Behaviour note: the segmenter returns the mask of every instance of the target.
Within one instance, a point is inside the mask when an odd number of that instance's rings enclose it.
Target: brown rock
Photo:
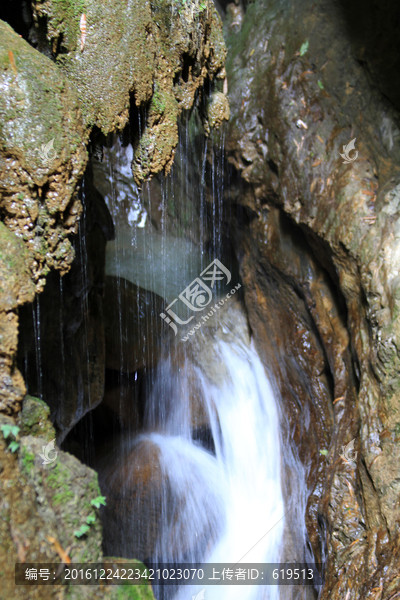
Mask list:
[[[102,459],[98,466],[101,489],[108,499],[103,518],[107,523],[105,527],[105,537],[106,553],[139,558],[143,560],[150,557],[154,551],[161,525],[163,496],[166,492],[166,481],[162,473],[159,461],[159,449],[149,441],[145,440],[137,443],[125,456],[118,456],[111,451],[106,458]]]
[[[400,422],[398,272],[397,250],[400,192],[399,149],[393,142],[399,135],[394,111],[371,85],[371,81],[354,55],[341,14],[330,0],[317,4],[308,1],[282,9],[281,3],[261,3],[246,11],[240,39],[235,39],[235,48],[242,47],[242,59],[234,55],[228,71],[232,117],[227,142],[229,157],[238,177],[231,179],[230,197],[240,208],[231,224],[242,275],[250,324],[256,341],[281,390],[283,409],[303,461],[308,465],[309,498],[306,518],[308,533],[316,558],[328,556],[326,581],[321,598],[333,599],[374,597],[366,594],[387,593],[387,598],[397,596],[400,582],[393,559],[400,549],[398,504],[400,485],[397,475],[400,456],[396,433]],[[341,460],[341,448],[354,438],[358,455],[355,468]],[[343,165],[343,146],[357,137],[358,159]],[[364,6],[358,10],[366,18]]]

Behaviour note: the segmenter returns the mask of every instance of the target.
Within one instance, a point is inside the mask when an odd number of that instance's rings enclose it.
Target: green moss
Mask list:
[[[65,34],[65,43],[72,47],[77,44],[80,34],[80,18],[83,13],[85,13],[85,0],[53,0],[52,5],[54,12],[53,14],[54,18],[54,23]]]
[[[67,469],[61,467],[59,463],[55,463],[46,480],[48,487],[58,491],[53,496],[51,501],[54,506],[64,505],[75,496],[69,484],[70,475]]]
[[[149,586],[135,585],[125,585],[121,586],[118,586],[116,600],[150,600],[154,598],[154,597]]]
[[[161,115],[165,110],[166,106],[166,102],[164,97],[162,93],[157,87],[152,97],[151,104],[151,109],[156,113]]]
[[[30,474],[34,465],[35,455],[24,448],[22,448],[21,457],[22,464],[22,468],[25,473],[26,474]]]
[[[53,426],[50,421],[50,410],[46,403],[43,400],[27,395],[24,399],[21,413],[19,419],[19,423],[22,435],[32,435],[44,437],[48,441],[49,441],[55,438],[55,431]]]
[[[74,496],[73,492],[69,488],[65,488],[64,490],[55,494],[52,499],[52,502],[54,506],[66,504],[69,500],[73,498]]]
[[[47,483],[50,488],[55,489],[64,483],[64,480],[66,473],[65,469],[60,468],[59,464],[55,463],[52,469],[49,473],[46,479]]]

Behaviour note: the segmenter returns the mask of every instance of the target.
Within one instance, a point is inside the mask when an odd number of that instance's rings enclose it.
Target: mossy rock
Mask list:
[[[148,34],[152,27],[151,3],[147,0],[135,0],[129,3],[91,0],[41,0],[33,3],[36,20],[46,18],[49,48],[57,57],[58,65],[70,81],[73,82],[78,92],[85,121],[89,127],[96,125],[105,133],[122,128],[128,120],[130,93],[134,93],[137,105],[151,99],[152,91],[155,49],[153,39]],[[82,14],[86,20],[86,38],[82,37],[80,26]]]
[[[67,271],[75,255],[67,235],[75,232],[82,207],[76,192],[77,185],[86,165],[88,131],[84,126],[76,92],[53,62],[36,50],[13,31],[9,25],[0,20],[0,168],[2,175],[0,186],[0,210],[3,223],[24,242],[30,253],[30,278],[35,282],[37,292],[44,286],[44,278],[51,268]],[[15,264],[9,263],[14,277],[22,279],[27,270],[19,267],[17,257],[24,254],[18,249],[11,258]]]
[[[128,123],[131,98],[138,107],[146,107],[147,113],[146,122],[137,142],[133,172],[138,184],[163,169],[167,172],[171,168],[178,139],[177,120],[181,112],[192,107],[196,96],[206,79],[221,78],[225,76],[224,66],[226,54],[220,18],[211,0],[193,0],[186,2],[179,0],[134,0],[128,3],[98,2],[94,0],[37,0],[33,4],[33,13],[40,38],[43,20],[46,20],[47,53],[52,53],[59,67],[77,89],[85,122],[89,129],[96,125],[105,134],[122,128]]]
[[[29,435],[40,436],[49,441],[55,438],[56,436],[55,430],[50,420],[50,409],[44,401],[35,397],[27,395],[23,401],[22,410],[19,416],[19,425],[21,429],[21,436]]]
[[[154,600],[154,595],[150,584],[131,584],[127,583],[122,585],[117,586],[112,596],[113,600]],[[142,562],[135,559],[130,559],[118,557],[105,557],[104,560],[110,568],[115,570],[122,567],[123,564],[125,569],[126,568],[140,569],[142,572],[146,567]]]
[[[35,288],[31,280],[31,274],[29,270],[29,256],[22,241],[14,233],[10,232],[4,224],[0,222],[0,310],[7,311],[14,309],[20,304],[33,300]]]
[[[12,30],[8,24],[0,21],[0,89],[1,141],[2,151],[8,155],[15,156],[37,184],[41,185],[58,163],[70,161],[76,166],[84,159],[86,138],[79,113],[79,103],[77,95],[62,73],[52,61],[37,51]],[[42,148],[54,139],[53,146],[43,153]]]

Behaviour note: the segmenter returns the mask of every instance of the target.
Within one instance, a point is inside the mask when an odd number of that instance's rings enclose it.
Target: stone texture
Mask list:
[[[56,438],[55,430],[50,420],[50,410],[47,404],[38,398],[27,395],[24,399],[21,412],[20,411],[18,421],[20,428],[20,434],[23,436],[30,435],[39,436],[46,439],[48,442]]]
[[[128,123],[131,98],[137,107],[147,107],[147,115],[143,115],[143,124],[135,134],[136,147],[133,169],[136,181],[140,183],[147,177],[164,169],[168,172],[171,167],[178,138],[177,118],[183,110],[191,109],[196,94],[207,78],[224,77],[225,48],[220,20],[212,2],[165,0],[153,3],[136,0],[128,4],[109,1],[100,4],[95,0],[66,3],[49,0],[40,0],[34,3],[35,36],[39,40],[42,49],[53,56],[62,70],[78,91],[86,124],[90,127],[95,125],[105,133],[123,128]],[[86,35],[83,47],[79,20],[84,13],[86,20]],[[45,20],[48,27],[42,28]]]
[[[76,194],[77,185],[86,164],[87,154],[85,144],[87,139],[80,113],[77,95],[57,67],[47,58],[36,51],[6,24],[0,22],[0,105],[2,146],[0,152],[0,166],[2,173],[0,188],[0,209],[3,223],[23,240],[30,253],[30,270],[38,292],[43,288],[45,276],[51,267],[66,273],[74,257],[68,235],[77,231],[76,227],[81,210],[81,204]]]
[[[50,273],[43,293],[36,298],[34,306],[28,305],[21,308],[19,312],[21,327],[18,352],[18,363],[31,393],[44,398],[51,409],[51,418],[57,430],[58,442],[62,441],[70,429],[89,411],[98,405],[104,397],[105,346],[103,308],[105,250],[106,240],[112,238],[113,230],[108,211],[101,196],[92,185],[90,168],[84,176],[84,212],[80,221],[78,235],[73,240],[75,259],[69,272],[62,279],[57,273]]]
[[[399,357],[398,318],[398,208],[400,184],[398,136],[395,113],[353,54],[342,13],[333,2],[286,4],[260,1],[248,6],[240,34],[231,33],[229,61],[227,66],[232,117],[227,142],[231,166],[231,201],[238,208],[231,224],[239,258],[251,328],[266,361],[276,376],[293,435],[308,470],[309,499],[306,520],[315,558],[329,557],[322,599],[393,598],[400,589],[396,562],[399,550],[399,451],[398,438],[400,399],[398,388]],[[358,456],[355,468],[341,459],[341,449],[353,439]],[[359,158],[345,165],[339,154],[354,137]]]
[[[22,241],[6,228],[3,223],[0,223],[0,352],[0,379],[2,383],[0,387],[0,411],[11,415],[19,410],[21,401],[25,391],[25,387],[22,377],[16,367],[15,355],[18,342],[18,318],[16,311],[18,304],[33,300],[35,288],[29,268],[29,255]]]

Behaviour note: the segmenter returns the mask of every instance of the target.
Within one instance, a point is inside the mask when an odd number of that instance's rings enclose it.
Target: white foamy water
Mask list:
[[[279,562],[281,556],[284,508],[281,486],[281,465],[278,412],[272,389],[260,360],[254,347],[219,341],[214,354],[221,364],[221,376],[217,386],[197,369],[215,447],[215,455],[190,438],[190,423],[185,427],[181,420],[184,414],[190,420],[190,410],[178,410],[181,435],[176,435],[176,429],[171,421],[162,427],[162,431],[139,436],[158,446],[161,467],[168,482],[168,493],[163,506],[163,527],[157,544],[156,559],[162,561],[238,563],[254,563]],[[244,600],[267,598],[273,600],[280,597],[278,587],[230,585],[226,586],[206,586],[205,600],[240,598]],[[184,585],[178,591],[175,600],[191,599],[203,589]],[[160,397],[154,400],[160,404]]]

